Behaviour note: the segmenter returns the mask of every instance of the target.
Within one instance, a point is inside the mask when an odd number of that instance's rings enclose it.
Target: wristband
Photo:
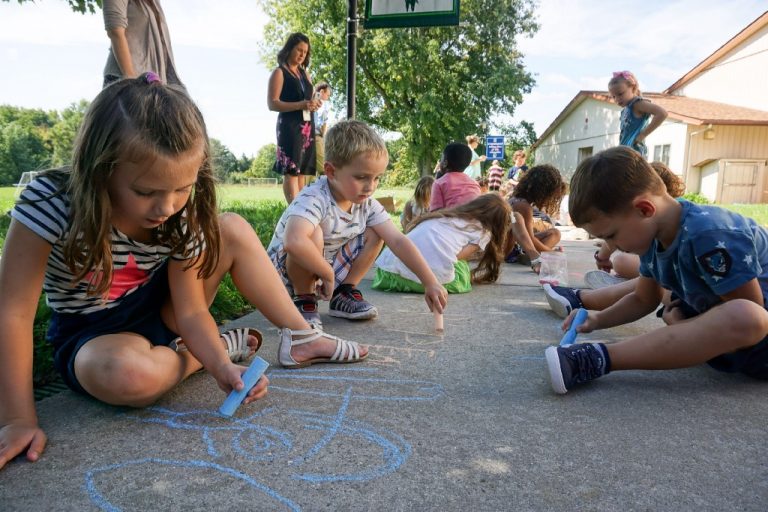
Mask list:
[[[610,257],[603,259],[599,257],[599,250],[600,249],[596,250],[594,254],[594,258],[597,262],[602,263],[606,263],[610,262]]]

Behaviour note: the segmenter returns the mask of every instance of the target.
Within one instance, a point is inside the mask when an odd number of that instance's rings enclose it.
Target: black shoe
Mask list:
[[[562,318],[566,318],[573,309],[583,308],[583,304],[580,298],[578,289],[559,286],[554,286],[546,282],[543,286],[548,302],[552,311]]]
[[[375,318],[378,314],[377,309],[370,303],[364,299],[362,294],[357,288],[350,288],[339,291],[331,300],[329,307],[329,315],[332,316],[355,320],[362,320]]]
[[[575,385],[585,383],[607,374],[609,370],[609,360],[605,345],[597,343],[586,343],[560,347],[551,346],[546,349],[545,354],[553,390],[558,394],[564,394]]]

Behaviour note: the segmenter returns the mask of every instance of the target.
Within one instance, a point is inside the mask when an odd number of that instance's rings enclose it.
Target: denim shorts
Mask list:
[[[140,288],[120,301],[120,304],[112,308],[85,314],[65,313],[52,312],[46,340],[54,346],[54,365],[68,387],[77,392],[88,395],[75,377],[74,364],[77,353],[88,341],[103,335],[127,332],[137,334],[147,339],[154,345],[175,346],[174,340],[179,337],[165,325],[160,314],[161,308],[169,297],[167,262],[155,272],[151,279]]]
[[[723,354],[712,359],[707,362],[714,369],[725,372],[738,372],[757,379],[768,380],[768,335],[757,344],[744,349],[729,353]]]

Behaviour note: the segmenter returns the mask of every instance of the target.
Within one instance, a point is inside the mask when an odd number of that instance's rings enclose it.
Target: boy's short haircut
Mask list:
[[[376,157],[388,154],[385,142],[370,126],[363,122],[355,120],[342,120],[333,125],[325,135],[325,160],[336,166],[344,166],[360,154],[369,153]]]
[[[667,193],[664,182],[645,159],[637,151],[625,146],[618,146],[600,152],[582,161],[578,166],[570,182],[569,210],[573,223],[577,226],[581,226],[592,221],[596,213],[613,214],[622,212],[631,206],[632,201],[639,195],[648,192],[659,194]]]
[[[472,159],[472,151],[470,147],[465,144],[457,142],[451,142],[443,149],[443,158],[447,171],[464,171],[470,163]]]

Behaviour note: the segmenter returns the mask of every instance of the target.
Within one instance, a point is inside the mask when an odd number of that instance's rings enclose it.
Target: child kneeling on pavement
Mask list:
[[[768,231],[753,220],[715,206],[700,205],[671,197],[659,176],[640,154],[626,146],[604,150],[580,163],[571,181],[569,207],[573,223],[620,250],[641,255],[640,276],[634,290],[613,305],[601,311],[589,311],[587,319],[576,331],[584,333],[632,322],[649,314],[659,305],[664,289],[669,290],[694,310],[692,319],[673,301],[663,317],[668,326],[612,344],[590,343],[548,348],[545,353],[553,390],[562,395],[573,387],[617,370],[685,368],[705,363],[720,371],[742,373],[758,379],[768,379],[768,312],[765,308],[768,291]],[[563,324],[566,329],[574,317],[572,312]]]
[[[324,175],[310,186],[303,189],[281,216],[267,252],[292,296],[294,303],[307,321],[316,325],[321,325],[317,299],[330,300],[329,315],[354,320],[372,319],[378,315],[376,308],[363,297],[357,286],[371,266],[385,243],[418,277],[425,289],[425,299],[430,310],[442,312],[447,300],[447,294],[414,244],[396,228],[382,205],[372,197],[388,164],[388,153],[383,139],[364,123],[352,120],[338,122],[326,133]]]

